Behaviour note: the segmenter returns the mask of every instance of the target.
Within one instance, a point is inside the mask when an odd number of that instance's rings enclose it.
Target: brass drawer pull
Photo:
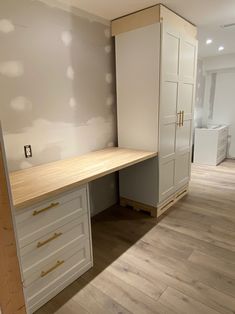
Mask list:
[[[46,211],[59,205],[59,202],[55,203],[51,203],[49,206],[39,210],[35,210],[33,213],[33,216],[35,216]]]
[[[50,273],[57,268],[63,264],[64,264],[64,260],[60,261],[56,261],[58,262],[52,267],[48,270],[46,271],[42,271],[41,273],[41,277],[44,277]]]
[[[38,248],[39,248],[54,240],[62,235],[62,233],[54,233],[54,235],[50,238],[42,242],[38,242],[37,247]]]

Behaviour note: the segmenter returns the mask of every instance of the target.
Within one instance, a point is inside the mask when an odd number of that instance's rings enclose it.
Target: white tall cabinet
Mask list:
[[[145,149],[158,152],[158,158],[130,168],[120,172],[120,191],[121,203],[131,205],[135,207],[149,210],[153,216],[161,214],[179,199],[187,193],[187,189],[190,178],[193,112],[196,73],[197,51],[196,27],[162,5],[157,5],[112,21],[112,32],[115,37],[117,94],[118,132],[118,146],[140,149]]]

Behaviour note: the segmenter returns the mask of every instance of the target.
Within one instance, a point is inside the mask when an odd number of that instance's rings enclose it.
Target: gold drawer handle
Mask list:
[[[44,277],[50,273],[57,268],[63,264],[64,264],[64,260],[60,261],[56,261],[58,262],[52,267],[48,270],[46,271],[42,271],[41,273],[41,277]]]
[[[58,202],[56,203],[51,203],[49,206],[39,210],[35,210],[33,213],[33,216],[35,216],[46,211],[59,205],[61,203]]]
[[[38,242],[37,247],[38,248],[39,248],[54,240],[62,235],[62,233],[54,233],[54,235],[50,238],[42,242]]]

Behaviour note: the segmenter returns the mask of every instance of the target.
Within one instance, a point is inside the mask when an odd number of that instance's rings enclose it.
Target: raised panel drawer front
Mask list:
[[[76,251],[72,250],[60,256],[52,261],[47,265],[43,267],[39,270],[34,275],[37,280],[33,280],[31,284],[24,289],[27,301],[28,307],[32,307],[39,302],[43,305],[43,299],[47,297],[48,294],[58,286],[62,285],[72,274],[80,272],[80,275],[86,270],[92,266],[92,260],[90,248],[90,244],[89,240],[88,240],[76,247]]]
[[[75,247],[89,239],[89,228],[88,215],[84,213],[84,215],[73,221],[61,227],[39,239],[26,246],[20,250],[22,268],[23,272],[23,277],[26,282],[30,275],[34,273],[38,270],[50,263],[50,261],[68,250],[71,250]]]
[[[47,234],[71,221],[75,220],[80,216],[87,212],[88,205],[87,204],[87,191],[86,186],[72,192],[68,193],[58,197],[39,204],[35,206],[22,210],[15,210],[16,224],[17,234],[20,248],[21,248],[42,237]]]
[[[34,284],[35,282],[35,284],[43,279],[42,273],[47,273],[47,271],[51,272],[51,268],[52,270],[54,267],[59,270],[58,271],[62,268],[60,265],[56,265],[58,261],[63,261],[67,260],[79,251],[81,251],[81,248],[85,247],[86,240],[85,242],[78,243],[80,242],[77,240],[73,240],[75,241],[72,241],[65,247],[59,252],[55,253],[55,254],[48,258],[48,260],[37,265],[32,269],[30,269],[24,273],[23,274],[23,284],[26,288]]]

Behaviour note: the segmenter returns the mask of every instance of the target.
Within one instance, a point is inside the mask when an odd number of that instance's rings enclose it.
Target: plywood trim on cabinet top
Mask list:
[[[111,24],[112,26],[112,34],[113,36],[142,27],[150,25],[155,23],[160,22],[160,7],[161,6],[158,5],[148,8],[142,10],[122,17],[117,19],[113,20]]]
[[[112,37],[120,34],[126,32],[139,28],[144,27],[156,23],[162,22],[166,22],[169,26],[173,27],[182,32],[182,34],[196,38],[197,30],[196,26],[184,18],[180,16],[176,13],[164,6],[164,5],[159,4],[154,6],[141,10],[113,20],[111,24],[112,28]]]
[[[182,35],[192,37],[196,39],[197,35],[197,27],[190,22],[185,19],[163,5],[160,5],[160,17],[161,21],[167,24],[167,26],[172,28],[173,29],[178,29],[176,30],[182,34]]]
[[[14,172],[10,174],[10,179],[13,197],[13,203],[15,208],[21,208],[29,206],[46,199],[49,197],[54,196],[83,184],[87,183],[103,176],[109,174],[140,162],[157,156],[157,152],[152,152],[115,147],[93,152],[74,158],[50,163],[35,167]]]
[[[8,181],[8,175],[6,170],[5,155],[3,144],[2,135],[0,134],[0,206],[0,279],[0,312],[7,314],[24,314],[26,313],[24,297],[19,265],[17,254],[16,244],[11,211],[11,205]],[[0,127],[0,132],[1,134],[1,125]]]

